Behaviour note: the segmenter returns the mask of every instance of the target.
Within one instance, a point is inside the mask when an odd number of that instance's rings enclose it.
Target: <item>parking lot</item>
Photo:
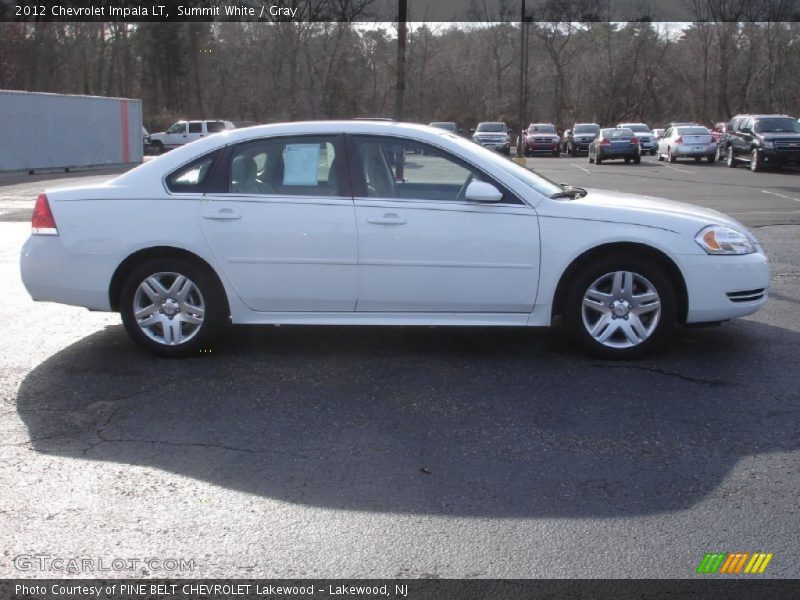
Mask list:
[[[108,173],[0,177],[0,337],[8,342],[0,347],[0,529],[5,533],[0,576],[53,576],[54,572],[16,570],[14,557],[22,555],[135,559],[153,557],[194,560],[194,568],[167,573],[136,570],[102,574],[106,576],[273,577],[691,577],[706,552],[770,552],[775,554],[764,577],[800,577],[800,515],[796,506],[800,479],[800,389],[796,377],[800,349],[800,171],[755,172],[722,164],[664,163],[648,156],[638,165],[564,157],[527,158],[527,165],[555,181],[689,201],[731,214],[753,230],[771,256],[772,288],[768,305],[754,316],[714,328],[683,330],[654,357],[638,362],[603,362],[578,355],[565,345],[560,330],[306,327],[231,328],[214,353],[180,361],[158,360],[132,346],[115,316],[31,301],[19,280],[18,252],[28,233],[29,211],[41,186],[102,180]]]

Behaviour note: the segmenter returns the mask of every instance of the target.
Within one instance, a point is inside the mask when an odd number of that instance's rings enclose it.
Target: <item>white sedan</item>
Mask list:
[[[658,141],[657,153],[659,162],[666,158],[669,162],[676,162],[677,158],[692,158],[699,163],[704,157],[710,162],[714,162],[717,157],[717,145],[713,140],[712,132],[703,126],[693,125],[691,126],[674,126],[669,128]]]
[[[679,324],[715,323],[755,312],[765,303],[769,284],[768,260],[757,240],[741,224],[722,213],[678,202],[556,185],[513,162],[441,129],[387,121],[283,123],[228,131],[191,143],[99,186],[45,191],[35,203],[32,234],[22,249],[21,270],[25,286],[33,299],[119,312],[130,338],[148,350],[163,356],[192,355],[208,348],[225,323],[261,324],[548,326],[559,316],[575,343],[598,356],[632,358],[652,350]]]

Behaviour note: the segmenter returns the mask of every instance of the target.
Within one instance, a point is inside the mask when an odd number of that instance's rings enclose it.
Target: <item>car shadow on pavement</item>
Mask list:
[[[644,514],[685,509],[709,496],[741,457],[797,449],[800,396],[796,385],[798,333],[749,321],[742,321],[711,329],[684,330],[657,356],[640,362],[603,362],[576,355],[562,343],[560,330],[429,328],[233,327],[215,351],[185,360],[158,360],[135,349],[119,326],[108,327],[55,354],[30,372],[19,388],[16,409],[29,430],[31,448],[41,453],[161,469],[228,488],[294,503],[348,510],[506,517],[600,517]]]

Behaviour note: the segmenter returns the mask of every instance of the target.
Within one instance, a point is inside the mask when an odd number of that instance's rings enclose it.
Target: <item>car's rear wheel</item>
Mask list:
[[[574,278],[567,293],[563,313],[566,326],[574,342],[584,351],[603,358],[618,359],[636,358],[651,352],[666,339],[676,324],[676,297],[673,285],[660,266],[652,260],[618,255],[611,255],[586,265]]]
[[[710,163],[714,163],[716,160],[716,155],[714,154],[708,154],[707,157],[708,162]]]
[[[653,156],[656,154],[656,150],[655,149],[651,149],[653,150],[650,150],[650,155]]]
[[[227,318],[227,312],[224,292],[212,274],[190,262],[179,258],[160,258],[147,261],[134,269],[123,285],[120,298],[120,310],[123,323],[128,334],[138,345],[152,353],[168,357],[190,356],[209,348]]]
[[[672,155],[671,148],[668,148],[667,153],[667,158],[668,162],[672,163],[676,162],[676,156]]]
[[[641,156],[635,156],[633,159],[634,164],[640,164],[641,162]]]
[[[715,151],[715,160],[718,161],[723,160],[724,157],[721,144],[718,144]]]

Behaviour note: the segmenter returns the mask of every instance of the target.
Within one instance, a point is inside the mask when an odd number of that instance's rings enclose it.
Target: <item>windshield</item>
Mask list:
[[[754,131],[758,133],[771,132],[783,132],[800,133],[800,122],[788,117],[776,117],[774,118],[765,118],[757,120],[754,127]]]
[[[549,197],[564,190],[561,186],[538,174],[504,157],[496,152],[489,150],[463,138],[454,136],[451,140],[471,154],[479,154],[482,158],[491,163],[493,169],[497,169],[509,174],[544,196]]]
[[[576,125],[574,129],[574,133],[580,134],[587,133],[597,133],[600,129],[598,125]]]
[[[710,131],[704,127],[681,127],[677,129],[679,135],[710,135]]]
[[[537,124],[529,126],[529,132],[534,133],[532,132],[547,133],[556,133],[556,129],[554,125],[548,124]]]
[[[633,124],[631,125],[626,125],[626,128],[631,130],[635,132],[648,133],[652,132],[651,131],[648,126],[647,126],[643,124]]]
[[[430,126],[446,130],[452,132],[456,132],[457,128],[456,124],[452,122],[431,122]]]
[[[479,132],[490,132],[505,133],[507,129],[505,123],[492,122],[494,123],[480,123],[475,131]]]

